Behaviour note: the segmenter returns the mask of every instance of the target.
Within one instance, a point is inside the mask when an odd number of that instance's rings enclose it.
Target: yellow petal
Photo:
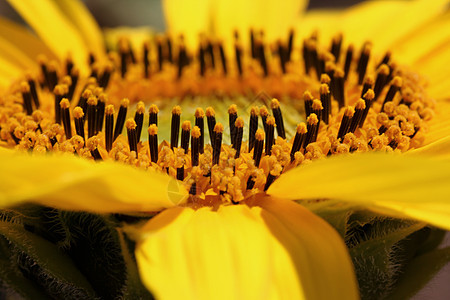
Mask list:
[[[308,199],[335,199],[355,203],[372,210],[401,218],[405,217],[420,220],[445,229],[450,229],[450,170],[450,160],[445,161],[415,156],[393,155],[381,153],[367,153],[356,155],[345,155],[327,159],[297,168],[284,174],[269,188],[268,193],[275,196],[293,200]]]
[[[137,244],[136,256],[143,282],[158,299],[320,299],[330,299],[338,295],[346,299],[357,299],[356,286],[349,257],[342,242],[335,231],[322,220],[297,204],[289,203],[289,212],[284,203],[277,207],[279,201],[271,200],[275,203],[262,203],[268,210],[242,205],[221,207],[218,211],[212,211],[208,208],[202,208],[196,211],[189,208],[175,208],[164,211],[150,221],[141,231],[141,239]]]
[[[105,56],[105,50],[103,41],[102,32],[94,18],[89,11],[80,0],[59,0],[55,2],[64,15],[78,30],[81,34],[87,48],[93,52],[97,57]]]
[[[21,202],[30,201],[45,205],[68,210],[80,210],[103,213],[112,212],[129,212],[156,211],[182,203],[187,197],[187,191],[177,181],[165,174],[152,172],[147,172],[128,166],[112,162],[105,162],[97,163],[80,158],[64,155],[41,155],[35,156],[3,150],[0,153],[0,171],[3,175],[0,184],[0,207],[10,206]]]
[[[7,0],[21,15],[25,20],[35,31],[41,38],[59,58],[63,59],[70,53],[77,64],[81,68],[86,67],[88,51],[83,39],[79,31],[61,11],[55,2],[51,0],[42,0],[38,1],[30,0]]]
[[[429,129],[426,135],[425,145],[432,143],[446,137],[450,136],[450,120],[448,117],[450,114],[450,99],[442,99],[438,101],[435,111],[435,115],[429,123]]]
[[[197,49],[198,44],[199,33],[211,33],[211,14],[210,16],[211,8],[211,0],[192,0],[188,1],[182,0],[163,0],[163,9],[168,30],[175,38],[182,34],[188,47],[192,49]]]

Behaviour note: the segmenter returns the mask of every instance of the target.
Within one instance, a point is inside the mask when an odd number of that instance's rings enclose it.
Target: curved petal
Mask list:
[[[30,201],[62,209],[104,213],[119,212],[137,212],[156,211],[182,203],[187,197],[187,191],[177,181],[165,174],[159,173],[142,171],[132,167],[112,162],[105,162],[97,163],[69,155],[41,155],[33,156],[12,151],[2,150],[0,154],[0,173],[4,174],[0,183],[0,207],[10,206],[21,202]]]
[[[322,220],[300,206],[292,203],[290,209],[296,206],[292,211],[286,211],[286,206],[276,207],[280,201],[273,200],[273,203],[263,203],[268,206],[268,211],[259,207],[250,208],[245,205],[223,206],[216,212],[205,207],[195,211],[189,208],[176,208],[165,210],[147,223],[140,231],[140,240],[137,245],[136,256],[142,280],[158,299],[320,299],[332,298],[341,295],[348,300],[357,298],[355,281],[351,271],[351,265],[343,244],[334,230]],[[344,269],[344,276],[336,276]],[[333,294],[338,286],[340,294]],[[331,253],[336,245],[339,251]],[[321,256],[326,253],[332,256]],[[315,276],[309,278],[303,276]]]
[[[29,0],[7,0],[21,15],[26,21],[59,58],[63,59],[70,53],[77,64],[81,68],[85,67],[87,62],[88,50],[80,33],[77,29],[61,11],[55,2],[51,0],[43,0],[39,1]]]
[[[355,203],[372,210],[401,218],[407,217],[426,222],[445,229],[450,229],[450,160],[439,160],[411,155],[393,155],[381,153],[366,153],[359,155],[345,155],[327,159],[294,169],[284,174],[269,188],[268,193],[275,196],[293,200],[308,199],[335,199]]]

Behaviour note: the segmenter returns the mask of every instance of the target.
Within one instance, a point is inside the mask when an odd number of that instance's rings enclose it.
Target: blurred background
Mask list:
[[[130,27],[149,26],[158,31],[165,31],[164,15],[163,14],[161,0],[82,0],[92,13],[101,27],[132,26]],[[426,287],[413,298],[414,300],[429,299],[445,300],[450,299],[450,263],[438,273],[438,274]],[[343,9],[361,2],[361,0],[311,0],[308,6],[308,10],[326,8]],[[8,18],[17,22],[22,22],[21,18],[9,5],[5,0],[0,0],[0,15]],[[447,234],[444,244],[440,247],[446,247],[450,246],[450,234]]]

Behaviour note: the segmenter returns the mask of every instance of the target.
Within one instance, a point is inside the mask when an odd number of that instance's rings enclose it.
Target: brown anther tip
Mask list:
[[[240,117],[238,117],[235,122],[235,126],[238,128],[243,128],[244,126],[244,120]]]
[[[67,86],[65,85],[59,84],[55,86],[53,91],[54,93],[54,94],[58,95],[62,95],[66,92],[66,88]]]
[[[355,105],[355,109],[361,110],[365,109],[366,105],[365,106],[365,101],[363,99],[359,99]]]
[[[74,108],[73,113],[75,119],[79,119],[83,117],[84,115],[83,109],[80,107],[78,106]]]
[[[325,62],[325,71],[328,72],[329,72],[336,69],[336,65],[333,61],[329,60]]]
[[[266,121],[266,124],[270,125],[275,126],[275,118],[273,116],[269,116]]]
[[[328,74],[322,73],[324,74],[321,74],[320,78],[320,82],[323,84],[328,84],[332,81],[331,80]]]
[[[129,103],[130,102],[128,98],[125,98],[121,100],[120,105],[120,106],[124,107],[128,107]]]
[[[214,128],[214,132],[217,133],[222,133],[224,130],[224,126],[220,123],[216,123]]]
[[[321,83],[320,90],[320,94],[323,95],[328,94],[330,93],[329,86],[328,84],[324,83],[322,85]]]
[[[317,115],[314,113],[313,113],[309,115],[307,119],[307,123],[310,125],[314,125],[318,124],[318,120],[319,122]]]
[[[46,56],[42,54],[39,54],[37,58],[38,62],[40,65],[45,64],[49,61],[48,60]]]
[[[101,94],[102,94],[104,90],[102,90],[104,89],[100,87],[96,87],[94,90],[94,95],[98,96],[97,97]]]
[[[354,109],[352,107],[348,106],[348,108],[347,106],[344,112],[344,115],[348,117],[352,117],[354,114]]]
[[[259,114],[259,108],[256,106],[252,106],[250,112],[251,115],[254,116],[258,116]]]
[[[98,101],[96,97],[94,96],[92,96],[87,99],[87,104],[90,105],[95,105],[93,106],[97,105]]]
[[[398,87],[401,87],[402,86],[402,82],[403,82],[402,78],[398,76],[395,76],[392,81],[392,85],[394,85]]]
[[[29,82],[24,82],[26,81],[22,82],[21,82],[20,86],[21,90],[22,93],[26,93],[30,92],[30,87],[28,83]]]
[[[385,75],[389,75],[390,70],[388,66],[386,64],[382,64],[378,69],[378,73]]]
[[[259,141],[263,141],[265,138],[265,134],[263,130],[262,129],[258,129],[255,134],[255,139]]]
[[[66,109],[68,109],[70,107],[70,103],[68,99],[67,98],[63,98],[60,103],[60,107]]]
[[[128,120],[127,118],[125,125],[127,129],[135,129],[137,127],[136,123],[133,118],[129,118]]]
[[[280,107],[280,104],[278,100],[274,98],[271,100],[271,107],[272,109],[276,109]]]
[[[191,122],[189,121],[184,121],[181,126],[183,131],[190,131],[191,129]]]
[[[228,114],[237,114],[237,105],[235,104],[233,104],[229,106],[228,110]]]
[[[352,44],[351,43],[348,47],[349,50],[353,51],[354,49],[354,45]]]
[[[318,99],[314,99],[312,105],[312,109],[315,110],[321,110],[323,109],[322,102]]]
[[[370,101],[374,99],[375,95],[374,91],[371,89],[369,89],[363,96],[364,99],[370,100]]]
[[[215,112],[213,108],[212,107],[208,107],[207,109],[206,107],[206,116],[209,117],[213,117],[215,116]]]
[[[202,108],[198,107],[198,109],[197,107],[194,114],[195,118],[204,118],[205,114],[204,110]]]
[[[105,114],[112,115],[116,112],[115,111],[114,106],[110,104],[111,105],[107,105],[105,108]]]
[[[105,103],[108,101],[108,97],[106,93],[102,93],[98,96],[98,100],[102,102],[106,102]]]
[[[145,112],[145,106],[144,102],[140,101],[139,101],[137,105],[137,106],[136,110],[138,114],[144,114]]]
[[[335,77],[343,78],[345,75],[344,71],[340,68],[336,68],[334,74]]]
[[[157,135],[158,131],[158,126],[157,128],[156,124],[151,124],[148,129],[148,131],[149,135],[153,135],[151,136]]]
[[[158,107],[154,104],[153,104],[151,105],[150,105],[149,109],[149,113],[158,114],[159,112],[159,111]]]
[[[87,99],[88,98],[92,96],[93,94],[91,90],[87,89],[82,92],[82,97]]]
[[[372,44],[371,43],[367,43],[364,48],[364,51],[363,51],[365,55],[369,55],[372,48]]]
[[[181,107],[177,105],[178,106],[174,106],[172,109],[172,115],[179,115],[177,116],[181,115]]]
[[[307,128],[306,124],[302,122],[303,123],[298,124],[296,130],[297,133],[299,134],[303,134],[307,133]]]
[[[306,101],[311,101],[313,100],[313,96],[312,95],[309,91],[305,91],[303,95],[303,100]]]
[[[371,85],[373,85],[375,81],[373,76],[371,75],[367,75],[364,80],[364,83]]]
[[[260,107],[259,111],[261,116],[263,117],[267,117],[269,114],[269,112],[266,106],[265,107],[264,105]]]
[[[98,144],[98,140],[97,136],[92,136],[94,137],[89,138],[86,143],[87,148],[92,151],[96,149],[94,148],[97,148]]]
[[[198,126],[194,126],[191,132],[192,137],[197,138],[199,138],[201,136],[201,132],[199,127]]]

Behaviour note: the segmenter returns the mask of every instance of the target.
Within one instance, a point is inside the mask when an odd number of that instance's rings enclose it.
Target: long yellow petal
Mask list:
[[[60,59],[64,58],[70,53],[77,64],[82,68],[86,65],[88,53],[85,43],[79,32],[66,16],[63,14],[55,2],[51,0],[42,0],[38,1],[30,0],[7,0],[14,7],[41,38],[52,50]]]
[[[0,170],[2,177],[0,184],[0,207],[9,206],[23,202],[30,201],[57,208],[71,210],[79,210],[102,213],[113,212],[137,212],[156,211],[182,203],[187,197],[187,191],[178,182],[165,174],[142,171],[132,167],[112,162],[105,162],[97,163],[80,158],[64,155],[34,156],[2,150],[0,154]]]
[[[94,18],[89,11],[81,1],[77,0],[59,0],[55,2],[59,8],[64,14],[65,17],[69,19],[72,23],[79,31],[87,46],[87,48],[93,52],[98,57],[105,56],[105,49],[101,30]]]
[[[322,220],[298,205],[292,203],[291,211],[287,212],[285,206],[275,207],[277,203],[266,203],[269,211],[256,207],[250,208],[244,205],[220,207],[218,211],[212,211],[208,208],[202,208],[196,211],[189,208],[175,208],[164,211],[150,221],[142,228],[136,252],[137,260],[143,282],[158,299],[320,299],[330,299],[339,295],[347,299],[356,299],[356,287],[351,271],[351,265],[343,244],[334,230]],[[343,276],[337,276],[341,270],[345,271]],[[335,245],[339,250],[333,252]],[[339,286],[338,291],[333,288]]]
[[[380,153],[367,153],[358,155],[344,155],[315,162],[309,165],[297,168],[283,175],[269,188],[268,193],[275,196],[293,200],[312,199],[335,199],[355,203],[372,210],[401,218],[405,217],[420,220],[448,230],[450,226],[450,160],[444,161],[410,155],[406,156]]]

